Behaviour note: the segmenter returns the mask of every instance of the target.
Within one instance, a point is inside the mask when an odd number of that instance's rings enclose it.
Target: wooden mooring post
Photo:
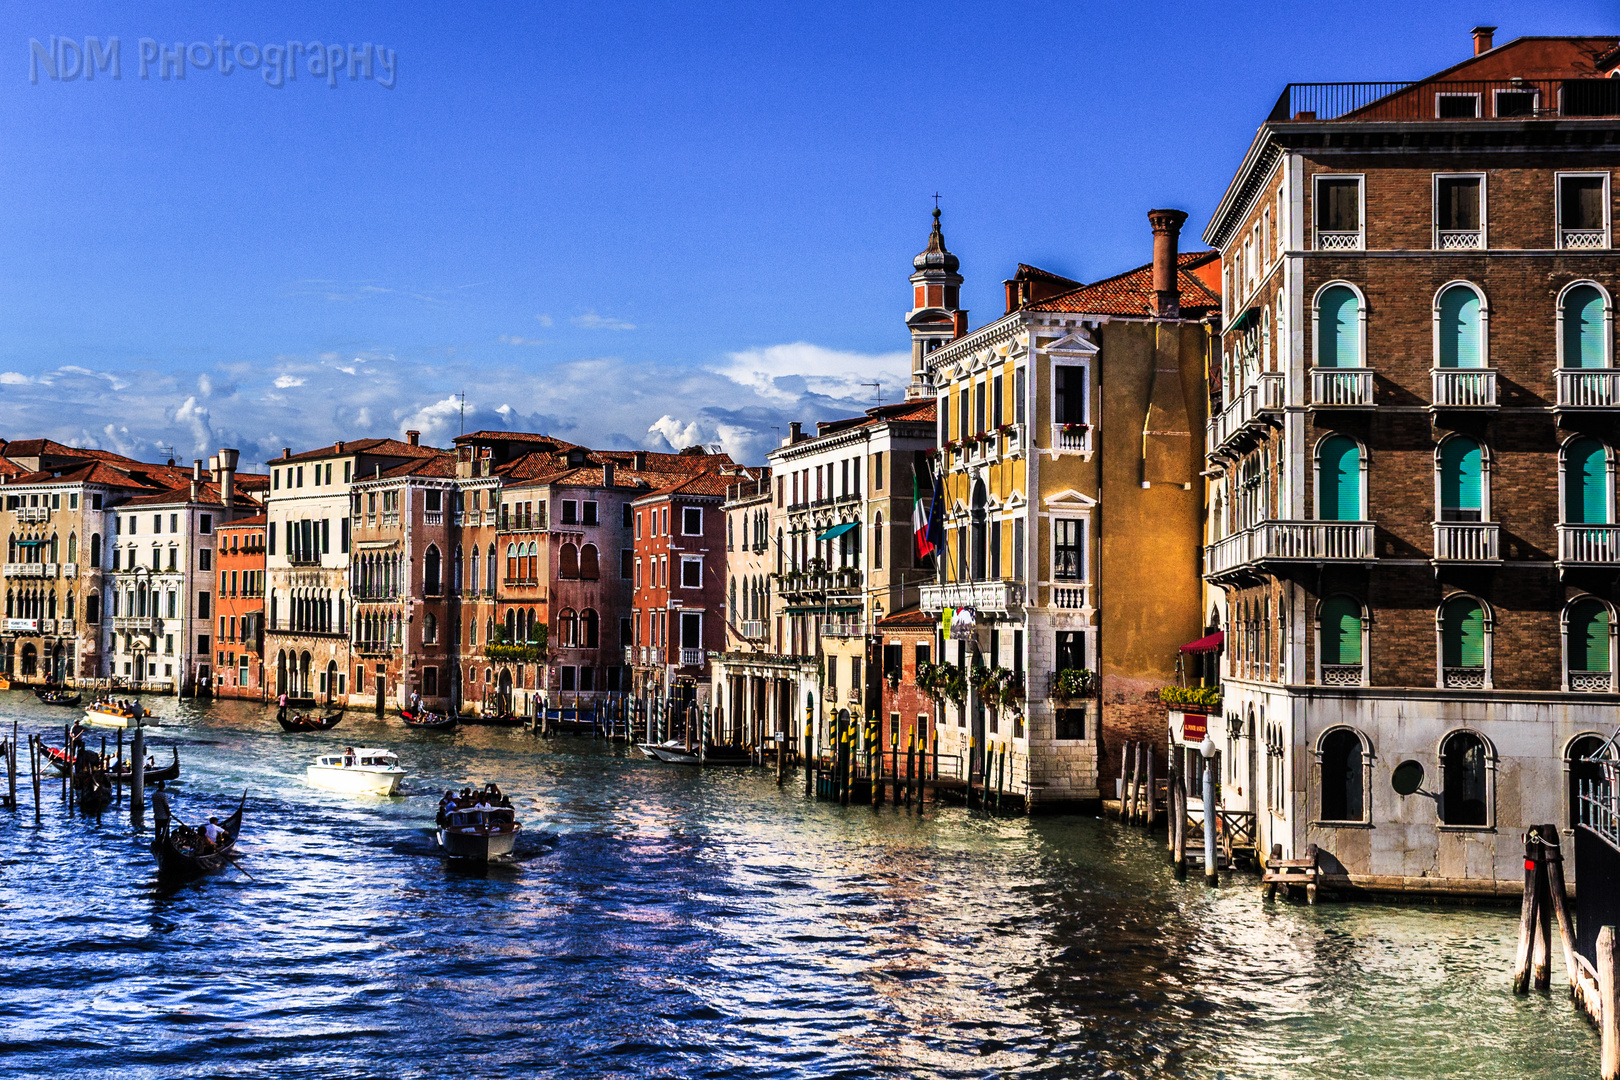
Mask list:
[[[1156,800],[1154,766],[1154,748],[1150,743],[1144,743],[1145,775],[1144,791],[1142,800],[1141,821],[1144,826],[1151,830],[1155,823],[1156,809]]]
[[[1133,793],[1134,773],[1136,759],[1135,742],[1126,742],[1121,763],[1121,784],[1119,798],[1119,814],[1122,821],[1129,821],[1130,801]]]
[[[31,776],[33,789],[36,826],[41,821],[41,769],[43,753],[43,744],[39,737],[30,735],[30,754]]]
[[[1524,884],[1521,906],[1521,915],[1513,978],[1513,991],[1517,994],[1526,994],[1530,987],[1536,951],[1538,946],[1540,917],[1538,907],[1542,900],[1543,882],[1545,875],[1544,861],[1545,853],[1539,837],[1539,827],[1532,827],[1524,835]]]

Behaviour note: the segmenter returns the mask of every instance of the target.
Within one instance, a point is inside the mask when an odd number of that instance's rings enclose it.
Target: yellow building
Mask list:
[[[1177,647],[1203,635],[1200,571],[1204,486],[1201,478],[1206,370],[1219,325],[1219,259],[1214,252],[1177,254],[1180,211],[1153,211],[1154,262],[1089,286],[1023,265],[1007,283],[1007,313],[969,334],[964,313],[951,312],[957,337],[924,339],[914,351],[913,393],[936,394],[945,543],[938,561],[940,581],[922,589],[922,610],[941,615],[939,656],[960,678],[937,726],[943,773],[966,762],[975,774],[1032,805],[1092,802],[1112,792],[1123,742],[1163,739],[1164,713],[1156,691],[1176,679]],[[945,251],[936,220],[935,236],[918,260],[918,276],[954,274],[956,258]],[[944,320],[914,314],[912,324],[937,330]]]

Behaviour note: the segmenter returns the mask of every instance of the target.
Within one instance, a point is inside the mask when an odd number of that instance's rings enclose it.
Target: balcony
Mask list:
[[[639,659],[632,659],[632,664],[655,667],[663,666],[664,660],[664,650],[660,647],[652,647],[645,646],[634,649],[639,655]]]
[[[843,639],[851,639],[864,637],[866,633],[866,624],[862,622],[834,622],[821,624],[820,632],[823,637]]]
[[[1613,677],[1610,672],[1570,671],[1568,678],[1569,683],[1568,688],[1571,692],[1597,692],[1605,693],[1613,691]]]
[[[1620,104],[1607,80],[1594,78],[1517,78],[1494,80],[1428,80],[1417,82],[1294,83],[1286,86],[1267,120],[1274,123],[1441,121],[1472,123],[1485,120],[1515,123],[1573,117],[1602,117],[1620,114]],[[1441,112],[1444,100],[1463,99],[1464,110]]]
[[[1609,245],[1607,231],[1600,229],[1560,229],[1559,236],[1561,248],[1568,250],[1598,250],[1607,249]]]
[[[1610,409],[1620,405],[1620,369],[1561,369],[1556,372],[1556,409],[1563,410]]]
[[[42,563],[5,563],[4,568],[4,576],[11,578],[37,578],[46,576],[45,570],[46,564]]]
[[[162,619],[155,617],[121,617],[114,617],[113,624],[114,630],[118,632],[131,632],[154,633],[161,631],[162,625]]]
[[[634,665],[637,661],[638,648],[634,646],[623,646],[623,660],[626,665]]]
[[[1222,449],[1243,433],[1263,427],[1268,417],[1280,413],[1284,407],[1286,387],[1285,378],[1280,372],[1261,373],[1257,379],[1235,393],[1232,401],[1216,416],[1210,418],[1207,427],[1206,450],[1212,454]]]
[[[443,512],[424,512],[423,519],[424,526],[436,527],[443,524]]]
[[[1361,686],[1363,682],[1363,667],[1358,664],[1319,664],[1318,681],[1321,686],[1348,687]]]
[[[1374,406],[1374,388],[1373,371],[1369,368],[1313,368],[1311,372],[1310,395],[1311,408],[1370,408]]]
[[[70,619],[57,619],[54,632],[58,635],[63,636],[70,636],[76,633],[76,620]]]
[[[705,662],[705,651],[700,648],[681,648],[680,653],[680,665],[686,667],[701,667]]]
[[[78,565],[75,563],[65,563],[61,565],[61,574],[64,579],[75,579],[78,575]]]
[[[50,511],[45,507],[26,507],[15,510],[16,520],[20,523],[33,523],[44,522],[48,520]]]
[[[1364,237],[1362,231],[1339,231],[1317,230],[1315,236],[1315,249],[1319,251],[1358,251],[1364,248]]]
[[[1335,563],[1368,562],[1375,560],[1374,534],[1375,526],[1369,522],[1272,521],[1262,523],[1222,539],[1206,548],[1206,577],[1213,578],[1259,567],[1267,563]]]
[[[1063,451],[1086,452],[1090,450],[1090,425],[1083,423],[1053,423],[1051,434],[1051,447]]]
[[[1432,408],[1457,408],[1472,409],[1497,407],[1497,373],[1495,369],[1432,369]]]
[[[38,622],[38,629],[39,633],[49,635],[56,633],[57,620],[51,619],[40,619]]]
[[[1484,248],[1483,232],[1479,230],[1436,230],[1436,250],[1447,251],[1472,250],[1480,250]]]
[[[321,562],[321,556],[317,553],[298,553],[288,555],[287,560],[290,566],[319,566]]]
[[[971,608],[980,613],[1005,614],[1022,608],[1024,601],[1024,586],[1022,582],[999,580],[926,584],[921,587],[921,606],[924,611],[937,612],[946,607],[957,608]]]
[[[737,623],[737,629],[740,636],[745,639],[758,641],[764,639],[766,635],[764,620],[748,620]]]
[[[1027,429],[1023,423],[1006,425],[1001,429],[1005,439],[1005,453],[1009,455],[1018,453],[1026,448]]]
[[[1569,525],[1561,524],[1557,526],[1558,542],[1558,562],[1563,565],[1586,566],[1613,566],[1620,563],[1620,527],[1613,525]]]
[[[1483,563],[1500,562],[1500,525],[1493,523],[1476,523],[1438,522],[1433,524],[1434,560],[1438,562]]]
[[[1055,585],[1051,587],[1049,606],[1062,609],[1080,609],[1090,606],[1089,595],[1091,587],[1089,582],[1063,586]]]

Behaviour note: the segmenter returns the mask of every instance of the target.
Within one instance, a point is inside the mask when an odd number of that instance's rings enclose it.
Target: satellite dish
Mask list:
[[[1410,795],[1418,791],[1422,784],[1424,777],[1424,770],[1422,764],[1414,760],[1407,760],[1397,765],[1393,772],[1392,779],[1392,785],[1397,794],[1404,796]]]

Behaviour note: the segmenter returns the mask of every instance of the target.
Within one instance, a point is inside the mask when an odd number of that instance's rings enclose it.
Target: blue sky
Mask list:
[[[1472,25],[1496,23],[1499,42],[1524,34],[1620,33],[1613,2],[1441,3],[837,5],[41,3],[7,5],[0,27],[0,432],[187,459],[228,444],[260,463],[281,449],[417,428],[441,446],[459,433],[464,392],[468,427],[541,429],[591,445],[663,448],[703,441],[756,462],[790,420],[824,420],[870,406],[874,378],[892,401],[905,381],[909,259],[925,244],[932,193],[941,192],[948,245],[960,255],[973,326],[1000,313],[1002,281],[1021,260],[1088,281],[1147,261],[1149,207],[1184,207],[1195,242],[1256,128],[1286,82],[1416,78],[1467,57]],[[263,68],[221,74],[212,46],[224,36],[234,58],[290,41],[392,49],[395,82],[310,75],[306,48],[296,81],[272,88]],[[121,77],[30,82],[30,42],[119,37]],[[183,79],[140,78],[140,39],[209,46]]]

